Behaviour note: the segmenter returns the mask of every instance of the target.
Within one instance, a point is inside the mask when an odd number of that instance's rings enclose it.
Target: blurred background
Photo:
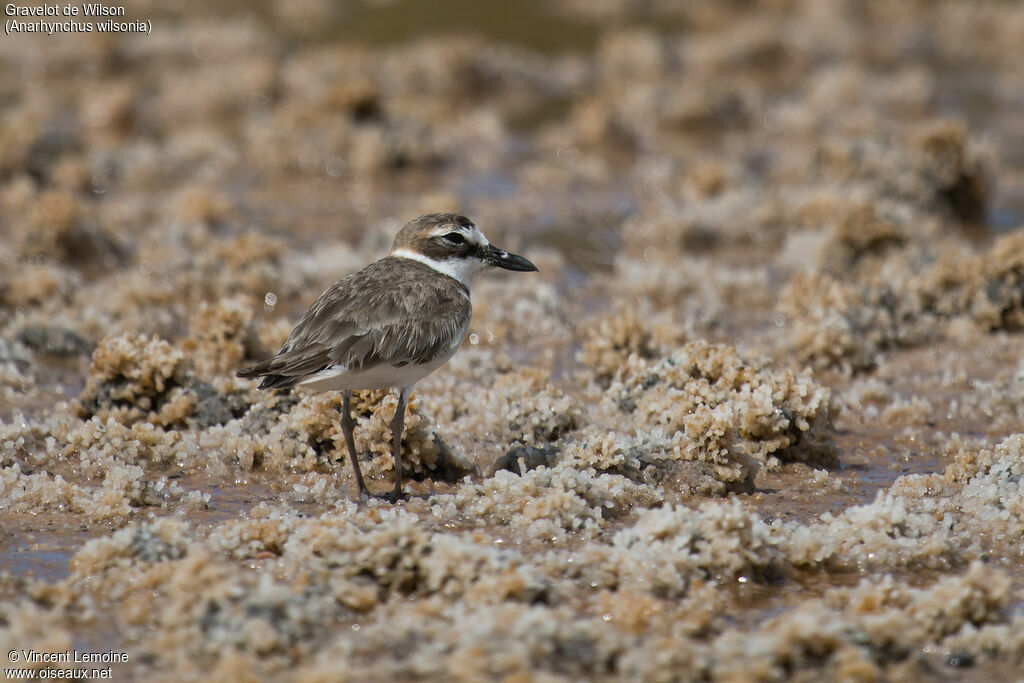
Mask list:
[[[874,5],[843,1],[684,2],[617,0],[515,3],[309,0],[247,3],[170,0],[127,5],[124,20],[151,20],[152,35],[7,35],[0,45],[0,170],[6,262],[21,255],[89,262],[101,269],[138,261],[152,240],[173,243],[200,224],[220,236],[254,232],[281,237],[300,250],[333,240],[376,240],[379,248],[398,224],[422,210],[459,208],[492,231],[516,233],[565,253],[571,267],[586,271],[610,267],[614,253],[623,247],[623,221],[675,223],[674,234],[690,252],[781,247],[788,217],[761,217],[771,202],[842,183],[870,185],[878,150],[909,156],[937,118],[960,126],[938,163],[954,217],[987,231],[1018,227],[1024,206],[1021,61],[1016,54],[1023,22],[1019,2],[902,2]],[[964,171],[953,158],[967,143],[985,162]],[[911,171],[888,159],[889,185],[912,184]],[[694,208],[714,197],[719,205],[694,214]]]

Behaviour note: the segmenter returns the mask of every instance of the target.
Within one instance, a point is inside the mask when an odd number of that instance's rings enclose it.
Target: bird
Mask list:
[[[239,379],[263,379],[257,388],[289,390],[298,385],[319,391],[341,391],[343,398],[341,425],[355,477],[358,498],[366,500],[372,495],[363,479],[354,442],[354,421],[349,407],[353,390],[398,389],[398,403],[391,424],[395,484],[389,500],[396,502],[402,498],[402,437],[407,404],[414,385],[447,362],[466,338],[472,315],[470,287],[478,272],[492,267],[521,272],[537,272],[536,266],[525,258],[493,246],[471,220],[457,213],[430,213],[412,219],[397,232],[389,254],[337,282],[322,293],[308,309],[275,356],[237,372]]]

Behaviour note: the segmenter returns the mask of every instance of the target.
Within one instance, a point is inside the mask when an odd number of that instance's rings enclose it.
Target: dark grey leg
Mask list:
[[[342,428],[345,438],[358,489],[358,496],[365,499],[369,497],[370,493],[363,480],[355,448],[353,432],[355,423],[351,415],[350,404],[351,390],[345,390],[343,393],[343,413],[341,423]]]
[[[395,414],[391,423],[393,442],[393,456],[395,469],[393,499],[396,502],[402,498],[402,463],[401,454],[402,448],[401,439],[404,428],[404,416],[409,396],[413,386],[400,387]]]

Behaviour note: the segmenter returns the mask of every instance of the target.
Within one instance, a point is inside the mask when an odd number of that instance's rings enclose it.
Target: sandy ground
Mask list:
[[[114,652],[128,660],[107,664],[117,680],[629,679],[634,680],[1003,680],[1024,677],[1024,151],[1024,4],[1008,2],[575,2],[486,11],[473,3],[302,3],[136,3],[124,19],[153,21],[152,35],[5,35],[0,57],[0,652]],[[233,372],[277,350],[305,308],[327,285],[385,253],[402,222],[426,211],[466,213],[495,242],[536,262],[539,274],[486,273],[475,283],[471,334],[451,363],[418,385],[405,425],[407,501],[355,503],[335,394],[261,393]],[[384,493],[394,472],[387,439],[394,394],[358,394],[356,440],[370,488]]]

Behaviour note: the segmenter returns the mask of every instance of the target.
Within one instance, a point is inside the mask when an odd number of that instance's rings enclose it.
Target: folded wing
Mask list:
[[[425,363],[460,343],[469,324],[471,313],[468,294],[458,282],[449,278],[439,279],[433,272],[417,274],[418,269],[405,262],[397,269],[388,257],[337,283],[322,294],[306,313],[276,356],[236,373],[241,378],[263,377],[260,389],[292,387],[310,376],[329,368],[340,366],[351,372],[363,371],[383,363],[398,367]]]

